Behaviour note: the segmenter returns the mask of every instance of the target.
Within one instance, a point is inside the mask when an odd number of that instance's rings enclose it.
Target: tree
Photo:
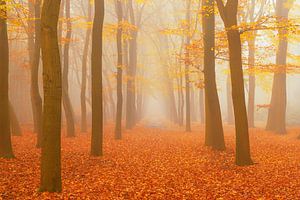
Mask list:
[[[91,72],[92,80],[92,127],[91,150],[91,155],[96,156],[101,156],[103,153],[103,108],[102,85],[102,45],[103,41],[102,37],[103,33],[104,9],[104,0],[95,0],[95,12],[92,33],[92,55],[91,60],[92,74]]]
[[[7,9],[5,0],[1,0],[0,3],[0,61],[1,59],[0,66],[0,111],[1,109],[0,116],[0,157],[5,158],[13,158],[14,156],[12,149],[11,138],[10,122],[9,105],[8,84],[9,66],[9,48],[8,44],[7,23]]]
[[[190,102],[190,86],[189,67],[189,60],[188,62],[189,56],[189,51],[188,48],[186,53],[185,72],[185,82],[186,96],[185,94],[186,100],[186,125],[185,129],[187,132],[191,132],[191,114],[190,107],[191,109]],[[186,18],[188,26],[188,35],[186,38],[186,46],[190,45],[191,38],[190,33],[190,25],[191,21],[190,17],[191,7],[191,0],[187,0],[187,5]]]
[[[116,117],[115,134],[115,138],[117,139],[121,139],[122,137],[122,106],[123,102],[122,85],[122,67],[123,63],[122,52],[122,27],[121,25],[123,16],[122,7],[122,2],[119,0],[115,0],[115,4],[118,21],[118,25],[117,36],[116,41],[117,39],[117,51],[118,55],[117,62],[117,106]]]
[[[21,127],[16,114],[13,107],[11,103],[9,103],[9,109],[11,128],[11,134],[15,136],[21,136],[22,134],[22,132]]]
[[[84,46],[82,64],[82,73],[81,92],[81,132],[87,132],[87,117],[86,100],[86,96],[87,78],[87,63],[88,58],[89,46],[91,35],[91,29],[88,27],[86,31],[85,41]],[[87,21],[88,23],[91,22],[91,11],[92,7],[90,2],[88,2],[88,17]]]
[[[127,86],[126,105],[126,128],[131,129],[135,125],[136,121],[136,83],[135,79],[137,63],[137,40],[138,34],[137,30],[132,30],[131,33],[131,37],[132,37],[129,42],[129,60],[127,72],[128,79],[127,82]],[[136,21],[135,12],[134,14],[133,4],[132,0],[129,0],[128,2],[130,21],[135,27],[137,25]]]
[[[41,38],[41,33],[40,29],[41,25],[40,19],[41,15],[40,8],[41,3],[40,0],[38,0],[34,2],[34,6],[35,28],[34,30],[35,40],[28,45],[30,45],[34,44],[33,55],[29,57],[31,57],[31,99],[33,110],[33,115],[35,126],[35,130],[37,133],[37,141],[36,145],[39,149],[41,147],[42,125],[42,99],[39,90],[39,68],[40,60]],[[29,1],[29,5],[33,4]]]
[[[67,21],[67,25],[66,42],[64,46],[63,73],[62,77],[63,83],[62,98],[63,96],[63,105],[65,113],[66,120],[67,134],[68,137],[74,137],[75,135],[75,128],[74,115],[72,106],[68,91],[69,87],[68,81],[69,67],[69,55],[70,43],[72,32],[72,27],[70,15],[70,0],[66,0],[65,5],[65,10]]]
[[[218,9],[225,26],[228,42],[229,50],[230,68],[232,88],[232,95],[234,111],[235,122],[236,138],[236,165],[249,165],[253,163],[250,154],[250,147],[248,127],[247,114],[245,102],[244,82],[243,75],[241,49],[241,42],[240,33],[237,28],[237,22],[238,0],[228,0],[225,6],[222,0],[216,0]]]
[[[43,131],[42,142],[41,165],[41,175],[40,192],[60,192],[62,188],[61,177],[61,114],[62,92],[62,79],[60,58],[58,42],[57,29],[60,6],[60,1],[44,0],[41,19],[41,42],[43,66],[43,84],[44,94],[43,117]]]
[[[284,72],[276,73],[274,75],[273,83],[271,100],[266,128],[266,130],[274,131],[280,134],[286,134],[286,101],[287,97],[286,90],[286,65],[287,57],[288,43],[287,39],[288,33],[288,28],[282,28],[278,30],[279,34],[279,42],[276,57],[276,65],[284,68]],[[278,24],[288,21],[288,15],[291,7],[287,5],[289,0],[277,0],[276,5],[276,14],[277,20],[276,18]]]
[[[210,146],[214,149],[219,150],[224,150],[225,146],[220,106],[217,90],[216,80],[215,75],[215,23],[214,4],[214,0],[204,0],[202,3],[202,9],[203,13],[202,17],[203,31],[204,62],[204,67],[205,101],[205,145]]]

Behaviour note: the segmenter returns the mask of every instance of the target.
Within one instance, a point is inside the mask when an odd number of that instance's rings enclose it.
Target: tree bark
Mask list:
[[[189,60],[188,62],[189,56],[189,51],[190,50],[186,49],[186,59],[187,59],[185,63],[185,80],[186,96],[185,94],[186,102],[186,122],[186,126],[185,128],[186,132],[191,132],[191,119],[190,100],[190,86],[189,67]],[[190,14],[191,4],[191,0],[187,0],[187,7],[186,18],[188,25],[188,30],[190,30]],[[190,38],[189,34],[186,39],[186,46],[190,45],[191,36]]]
[[[273,82],[272,93],[267,123],[266,130],[273,131],[280,134],[286,134],[286,106],[287,102],[286,85],[286,71],[287,57],[288,43],[287,39],[288,33],[288,29],[281,29],[277,32],[279,32],[279,43],[276,58],[276,65],[284,69],[279,72],[275,72]],[[282,23],[287,21],[290,8],[286,6],[287,0],[277,0],[276,5],[276,14],[278,23]]]
[[[11,104],[12,103],[9,103],[10,115],[11,131],[12,135],[17,136],[21,136],[22,134],[21,126],[20,125],[17,117],[13,107]]]
[[[82,73],[81,92],[81,132],[87,132],[87,117],[86,98],[87,79],[87,66],[89,47],[91,35],[91,29],[87,27],[86,34],[84,48],[83,52],[82,67]],[[88,2],[88,17],[87,22],[91,22],[91,11],[92,7],[90,2]]]
[[[134,127],[136,123],[136,79],[135,81],[137,62],[137,41],[138,33],[136,30],[132,30],[134,31],[131,31],[131,39],[129,42],[129,65],[127,69],[127,86],[126,107],[126,129],[130,129]],[[131,24],[137,26],[133,8],[133,4],[132,0],[129,0],[128,2],[130,18]]]
[[[40,20],[41,14],[40,7],[41,3],[40,0],[36,0],[34,5],[35,21],[35,32],[34,51],[33,56],[31,64],[31,99],[33,108],[33,112],[35,127],[35,129],[37,133],[37,140],[36,147],[40,148],[41,147],[42,127],[42,98],[39,91],[39,69],[40,61],[41,39],[41,24]]]
[[[120,140],[118,139],[122,139],[122,107],[123,103],[122,84],[123,62],[122,50],[122,25],[121,25],[123,17],[122,5],[121,1],[116,0],[115,3],[116,10],[118,21],[118,27],[116,39],[117,47],[117,52],[118,56],[117,61],[117,108],[116,115],[115,134],[115,139]]]
[[[6,2],[5,0],[1,0],[0,3],[0,58],[1,62],[0,63],[0,111],[1,109],[0,116],[0,158],[13,158],[14,156],[12,148],[11,139],[10,121],[9,106],[9,97],[8,90],[9,80],[8,81],[9,74],[9,48],[8,44],[7,25],[7,13]]]
[[[63,57],[64,55],[63,63],[64,67],[63,68],[63,73],[62,77],[63,83],[62,93],[63,101],[63,105],[65,113],[66,120],[67,136],[68,137],[75,137],[75,128],[74,113],[68,91],[69,89],[69,83],[68,79],[69,69],[69,56],[70,42],[72,34],[72,27],[70,15],[70,0],[66,0],[65,3],[65,10],[67,22],[66,42],[64,46],[64,52]]]
[[[42,142],[41,165],[41,175],[40,192],[59,192],[62,190],[61,175],[61,114],[62,92],[62,79],[60,58],[57,32],[57,28],[60,6],[60,1],[44,0],[41,19],[41,45],[42,49],[43,71],[44,104],[43,109],[43,131]]]
[[[234,27],[237,27],[237,20],[238,0],[228,0],[225,6],[221,0],[216,0],[217,4],[220,14],[225,26],[227,35],[229,48],[230,70],[231,75],[232,95],[234,111],[235,120],[236,140],[236,164],[241,166],[253,164],[250,154],[250,147],[248,127],[247,113],[246,109],[245,100],[244,84],[242,64],[242,57],[241,40],[239,31]]]
[[[249,86],[248,105],[248,123],[251,128],[255,127],[254,119],[255,109],[255,75],[251,73],[251,69],[253,69],[255,64],[255,37],[248,41],[249,52],[248,61],[250,71],[249,80]]]
[[[92,78],[92,128],[91,149],[91,156],[103,156],[103,108],[102,85],[102,47],[103,41],[102,37],[103,33],[104,9],[104,0],[94,0],[95,6],[95,12],[92,33],[92,53],[91,58],[92,64],[91,66],[92,70],[91,74]]]
[[[227,122],[229,125],[233,125],[234,124],[233,107],[232,99],[232,95],[231,78],[229,73],[227,76],[226,88],[227,96]]]
[[[219,100],[218,96],[217,89],[215,74],[215,25],[214,4],[214,0],[211,0],[202,2],[203,12],[202,22],[203,26],[204,60],[204,72],[205,94],[205,145],[211,147],[216,150],[224,150],[225,148],[224,135],[223,130],[221,113]]]

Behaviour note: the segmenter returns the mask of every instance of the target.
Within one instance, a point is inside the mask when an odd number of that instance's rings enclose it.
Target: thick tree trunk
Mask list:
[[[115,134],[115,139],[120,140],[118,139],[122,139],[122,109],[123,103],[122,84],[123,62],[123,58],[122,54],[123,50],[122,45],[122,25],[121,25],[123,17],[122,2],[116,0],[115,3],[116,10],[118,21],[118,27],[116,39],[117,47],[117,52],[118,56],[117,61],[117,108],[116,115]]]
[[[253,70],[255,63],[255,37],[248,41],[249,52],[248,61],[250,74],[249,77],[249,86],[248,105],[248,123],[251,128],[255,127],[254,120],[255,120],[254,116],[255,110],[255,73],[254,75],[251,71],[252,68]]]
[[[103,40],[102,38],[103,32],[104,10],[104,0],[95,0],[95,12],[93,25],[92,38],[92,55],[91,59],[92,63],[92,70],[91,74],[92,78],[92,127],[91,150],[91,156],[99,156],[103,155],[103,108],[102,85],[102,44]]]
[[[9,48],[8,44],[7,25],[7,14],[6,1],[2,0],[0,2],[0,61],[1,59],[0,66],[0,111],[1,109],[0,116],[0,158],[13,158],[14,156],[12,149],[11,138],[10,124],[9,103],[8,87],[9,81],[8,82],[9,72]]]
[[[219,150],[224,150],[225,146],[220,106],[217,90],[216,80],[215,75],[215,25],[214,4],[214,0],[207,1],[203,1],[202,5],[204,12],[202,20],[203,27],[204,57],[204,68],[205,94],[205,145],[210,146],[214,149]]]
[[[43,71],[44,104],[43,109],[43,131],[42,142],[41,165],[41,177],[40,192],[59,192],[62,190],[61,175],[61,114],[62,92],[62,84],[61,67],[57,32],[57,28],[60,6],[60,1],[44,0],[41,19],[41,45],[42,49]]]
[[[230,70],[231,78],[232,92],[232,96],[234,112],[235,119],[236,141],[236,164],[241,166],[245,165],[249,165],[253,164],[250,154],[250,147],[247,114],[245,101],[244,82],[243,72],[242,65],[242,57],[241,40],[239,30],[236,28],[237,26],[238,0],[228,0],[225,6],[222,0],[216,0],[219,11],[220,14],[225,26],[227,34],[229,49]]]
[[[87,117],[86,98],[87,79],[87,69],[88,57],[89,47],[91,35],[91,29],[87,27],[86,34],[84,48],[83,52],[82,67],[82,75],[81,80],[82,78],[81,87],[81,132],[87,132]],[[90,2],[88,2],[88,18],[87,22],[91,22],[91,11],[92,7]]]
[[[21,126],[20,125],[16,114],[12,105],[11,104],[10,102],[10,109],[9,107],[10,114],[11,130],[12,135],[17,136],[21,136],[22,134]]]
[[[275,72],[274,76],[271,100],[266,128],[266,130],[273,131],[280,134],[286,134],[286,106],[287,102],[286,85],[286,65],[287,57],[288,43],[287,39],[288,31],[287,29],[280,29],[279,32],[279,43],[276,58],[276,65],[284,69],[279,72]],[[276,5],[276,14],[278,23],[282,23],[288,20],[288,16],[290,8],[285,5],[288,2],[285,0],[277,0]]]
[[[72,27],[70,15],[70,0],[66,0],[65,5],[65,10],[67,22],[66,42],[64,46],[64,54],[63,65],[64,63],[62,79],[63,81],[63,90],[62,94],[63,100],[63,105],[65,113],[66,120],[67,136],[68,137],[75,137],[75,126],[74,115],[72,106],[68,91],[69,89],[68,79],[69,69],[69,55],[70,43],[72,31]]]

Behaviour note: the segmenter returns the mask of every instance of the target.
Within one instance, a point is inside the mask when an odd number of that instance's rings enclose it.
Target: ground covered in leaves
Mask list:
[[[8,160],[0,159],[0,199],[294,199],[300,199],[300,140],[296,139],[298,129],[290,129],[287,136],[280,136],[257,129],[251,130],[251,146],[252,156],[256,164],[249,167],[238,167],[234,165],[234,132],[232,127],[225,127],[226,137],[225,135],[227,151],[223,152],[215,152],[203,146],[204,134],[202,127],[195,127],[193,133],[186,133],[182,131],[169,131],[156,128],[148,128],[138,127],[130,131],[126,131],[122,141],[115,141],[112,136],[113,132],[113,125],[105,127],[105,155],[101,158],[89,157],[90,135],[83,133],[78,133],[76,138],[69,138],[63,137],[62,144],[62,164],[63,192],[59,194],[38,193],[39,179],[39,163],[40,151],[35,148],[35,135],[28,131],[20,137],[13,137],[13,143],[16,159]]]

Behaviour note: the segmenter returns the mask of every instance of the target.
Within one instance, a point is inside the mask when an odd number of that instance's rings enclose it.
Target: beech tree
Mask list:
[[[216,0],[218,9],[225,26],[228,41],[229,49],[229,58],[231,78],[232,91],[232,95],[234,111],[235,122],[236,138],[236,165],[249,165],[253,163],[250,154],[249,130],[248,129],[247,113],[246,109],[245,100],[244,84],[242,64],[242,59],[241,52],[242,54],[240,33],[237,27],[238,0],[228,0],[225,5],[222,0]]]
[[[87,69],[88,57],[89,47],[91,36],[91,28],[87,28],[85,37],[84,48],[83,53],[82,64],[81,91],[81,132],[87,132],[87,117],[86,98],[87,78]],[[88,16],[87,21],[88,23],[92,21],[91,17],[92,7],[90,2],[88,2]]]
[[[202,0],[202,12],[203,36],[204,58],[204,68],[205,100],[205,145],[210,146],[214,149],[220,150],[224,150],[225,146],[220,106],[217,90],[216,80],[215,75],[215,18],[214,7],[215,5],[214,0]]]
[[[287,39],[288,33],[288,28],[280,28],[278,31],[279,42],[276,57],[276,65],[277,65],[285,70],[278,72],[277,71],[274,75],[271,99],[267,122],[266,129],[267,130],[273,131],[280,134],[286,134],[286,104],[287,99],[286,88],[286,69],[287,59],[288,43]],[[288,16],[291,6],[288,6],[288,0],[276,0],[276,19],[278,24],[288,21]]]
[[[32,56],[30,52],[29,52],[31,56],[30,55],[31,65],[31,98],[33,110],[33,115],[35,130],[37,133],[37,142],[36,146],[39,148],[41,147],[42,127],[42,99],[39,90],[39,68],[40,62],[41,40],[41,23],[40,19],[41,15],[41,2],[42,1],[38,0],[34,2],[33,9],[35,20],[34,27],[34,37],[35,39],[29,43],[30,47],[34,43],[34,46]],[[33,2],[29,2],[30,7],[32,7]]]
[[[57,29],[60,7],[60,0],[55,1],[49,0],[44,0],[42,9],[41,24],[41,43],[43,67],[43,84],[44,94],[43,117],[42,154],[41,152],[41,175],[40,192],[59,192],[62,190],[61,175],[61,114],[62,92],[62,80],[60,56],[59,51]]]
[[[7,23],[7,9],[5,0],[1,0],[0,3],[0,61],[1,59],[0,66],[0,111],[1,109],[0,116],[0,157],[5,158],[13,158],[14,156],[12,149],[11,138],[10,120],[9,107],[8,82],[9,68],[9,48],[8,44]]]
[[[122,84],[122,69],[123,65],[122,46],[122,25],[121,25],[123,17],[122,6],[122,2],[119,0],[115,0],[115,7],[117,15],[118,23],[118,27],[116,39],[117,45],[117,52],[118,56],[117,61],[117,106],[116,117],[115,134],[115,138],[117,139],[121,139],[122,137],[122,107],[123,103]]]
[[[62,73],[63,87],[62,93],[63,101],[63,105],[65,113],[66,122],[67,134],[68,137],[74,137],[75,135],[75,123],[73,109],[69,95],[69,79],[68,81],[69,75],[68,77],[69,71],[69,52],[72,33],[72,27],[70,15],[70,0],[65,0],[65,11],[67,22],[67,29],[65,39],[66,37],[66,42],[64,46],[63,53],[63,75]]]
[[[91,150],[91,155],[96,156],[101,156],[103,153],[103,108],[102,85],[102,45],[103,41],[102,37],[103,33],[104,9],[104,0],[95,0],[95,12],[93,24],[92,35],[92,46],[91,65],[92,71],[91,69],[92,83],[92,127]]]

